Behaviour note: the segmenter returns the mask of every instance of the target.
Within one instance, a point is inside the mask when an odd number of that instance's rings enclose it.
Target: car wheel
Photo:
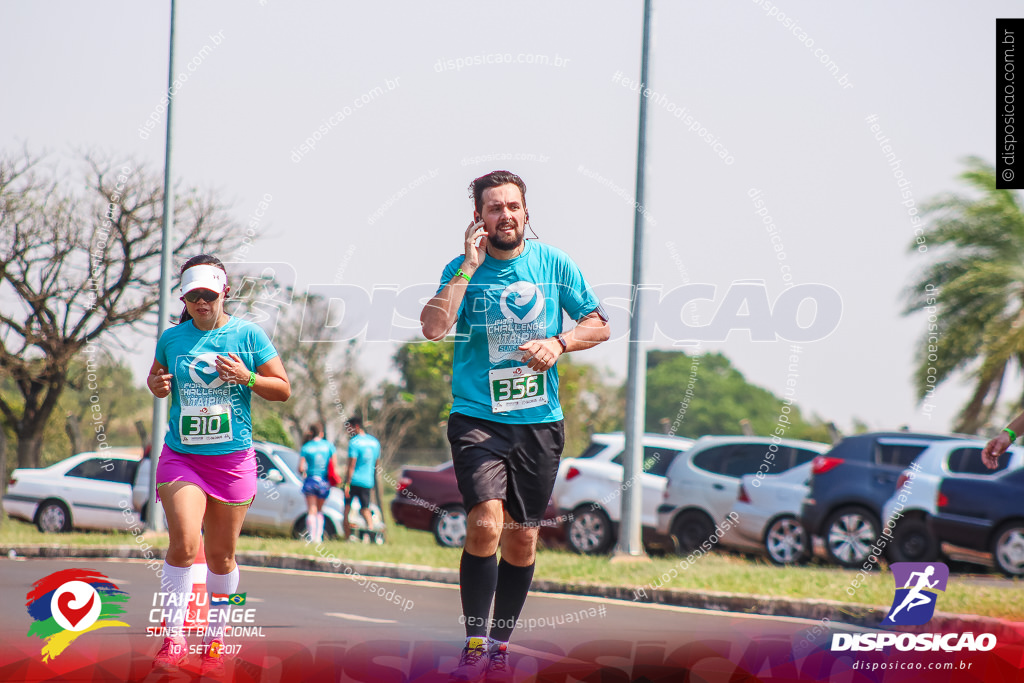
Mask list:
[[[432,526],[433,533],[438,544],[444,547],[458,548],[464,546],[467,528],[467,513],[462,505],[450,505],[443,508],[440,513],[435,514]]]
[[[788,565],[801,564],[807,561],[810,555],[808,537],[799,521],[791,516],[784,516],[776,519],[771,523],[765,533],[764,544],[770,561],[777,565]]]
[[[338,535],[337,530],[334,525],[333,521],[325,516],[324,521],[324,527],[323,534],[324,540],[331,540],[335,539]]]
[[[871,514],[860,508],[849,507],[838,510],[827,519],[825,526],[826,531],[825,546],[827,554],[832,561],[846,568],[861,567],[871,554],[871,548],[879,537],[879,523]]]
[[[993,559],[1000,571],[1011,577],[1019,577],[1024,576],[1024,521],[1017,521],[1006,524],[997,531],[992,549]]]
[[[71,529],[71,520],[69,512],[66,506],[62,502],[52,500],[43,502],[38,509],[36,517],[36,524],[39,530],[44,533],[57,533],[66,532]]]
[[[148,507],[149,503],[147,501],[143,506],[139,514],[140,516],[140,523],[147,524],[148,514]],[[167,529],[167,520],[165,512],[161,503],[160,508],[160,513],[162,516],[163,530],[166,531]]]
[[[576,508],[571,514],[567,534],[569,547],[575,552],[582,554],[604,554],[610,549],[614,541],[614,534],[612,524],[607,514],[602,510],[594,506],[586,505]]]
[[[683,554],[693,551],[714,534],[714,523],[707,514],[694,510],[690,510],[679,515],[673,522],[671,528],[671,534],[678,553]]]
[[[939,555],[937,540],[930,532],[925,521],[919,517],[898,519],[893,532],[893,544],[890,549],[890,558],[895,562],[933,562],[937,560]]]

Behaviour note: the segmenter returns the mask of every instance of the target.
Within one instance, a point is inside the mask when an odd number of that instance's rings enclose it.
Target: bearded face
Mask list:
[[[484,226],[487,232],[488,243],[491,247],[504,251],[512,251],[518,248],[524,240],[526,213],[522,195],[518,187],[512,183],[486,189],[481,196]]]

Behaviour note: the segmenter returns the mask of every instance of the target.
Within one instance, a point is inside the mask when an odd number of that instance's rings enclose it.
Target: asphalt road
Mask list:
[[[307,680],[362,681],[377,683],[446,681],[464,642],[458,587],[433,583],[242,567],[242,591],[253,622],[239,624],[252,630],[227,642],[239,648],[231,672],[235,680],[270,682]],[[830,635],[819,622],[546,594],[531,594],[512,641],[514,680],[577,681],[681,680],[688,669],[690,681],[725,681],[739,671],[766,672],[795,667],[793,660],[816,650],[804,638],[826,643]],[[147,627],[158,627],[160,618],[153,598],[159,582],[153,570],[140,560],[4,560],[0,560],[0,680],[72,680],[107,681],[193,680],[191,675],[153,677],[149,667],[162,638],[147,634]],[[68,567],[98,570],[131,596],[122,619],[130,626],[105,628],[83,634],[58,657],[43,666],[40,653],[43,640],[25,635],[32,622],[25,607],[25,597],[37,580]],[[826,671],[814,672],[803,680],[823,680]]]

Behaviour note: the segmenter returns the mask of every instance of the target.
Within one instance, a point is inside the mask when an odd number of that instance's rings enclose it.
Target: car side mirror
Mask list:
[[[275,483],[282,483],[284,480],[283,474],[279,471],[275,469],[276,470],[270,470],[267,474],[267,479]]]

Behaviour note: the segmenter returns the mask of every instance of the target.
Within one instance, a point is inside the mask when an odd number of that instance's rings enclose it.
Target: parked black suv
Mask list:
[[[1018,469],[997,475],[973,478],[961,477],[943,479],[940,485],[937,503],[938,514],[929,520],[931,529],[940,542],[945,542],[962,547],[990,553],[995,564],[1005,574],[1012,577],[1024,577],[1024,469]]]
[[[841,440],[828,452],[814,459],[809,484],[809,493],[802,506],[801,522],[807,532],[823,538],[826,552],[832,561],[848,568],[861,566],[872,553],[871,548],[879,538],[881,529],[880,516],[882,506],[895,491],[899,476],[923,450],[935,441],[956,438],[951,436],[905,432],[879,432],[849,436]]]

